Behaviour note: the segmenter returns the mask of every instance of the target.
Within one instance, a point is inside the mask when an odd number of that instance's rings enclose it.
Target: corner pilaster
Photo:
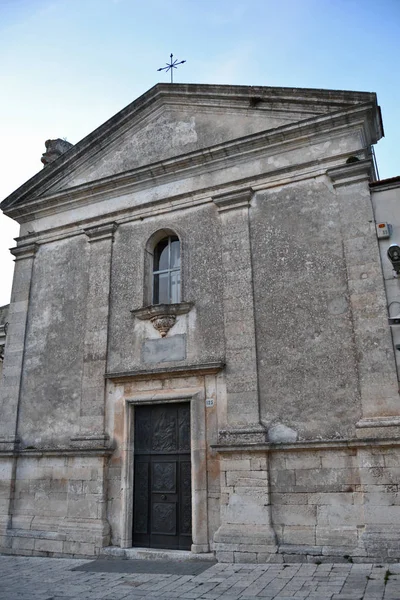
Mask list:
[[[36,244],[24,244],[10,250],[15,258],[15,266],[12,291],[8,317],[9,322],[5,344],[2,381],[0,388],[0,458],[2,458],[2,492],[0,500],[0,532],[6,530],[9,526],[11,518],[11,508],[14,490],[14,479],[16,459],[14,454],[18,447],[19,442],[18,433],[18,417],[21,383],[24,359],[24,350],[34,258],[38,247]]]
[[[10,249],[15,258],[15,266],[13,284],[8,318],[9,324],[4,352],[3,373],[2,385],[0,389],[0,449],[11,450],[17,441],[17,420],[23,363],[25,338],[34,258],[38,247],[37,244],[26,244]]]

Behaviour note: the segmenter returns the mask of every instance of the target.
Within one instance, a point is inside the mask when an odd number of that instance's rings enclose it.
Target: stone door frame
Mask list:
[[[205,402],[205,396],[204,389],[192,388],[179,392],[157,392],[153,391],[125,399],[124,437],[126,444],[122,453],[121,497],[121,548],[132,548],[133,505],[134,499],[134,407],[138,405],[189,402],[190,408],[191,452],[192,514],[192,540],[191,553],[209,553],[208,528],[207,475],[206,462],[207,452]]]

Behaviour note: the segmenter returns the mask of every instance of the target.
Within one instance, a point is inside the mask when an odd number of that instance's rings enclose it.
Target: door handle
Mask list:
[[[167,496],[163,494],[162,496],[161,494],[161,500],[165,501],[167,498]]]

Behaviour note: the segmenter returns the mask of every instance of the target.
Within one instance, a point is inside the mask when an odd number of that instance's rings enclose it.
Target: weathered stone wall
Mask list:
[[[263,421],[269,426],[285,425],[294,431],[289,433],[301,439],[349,437],[355,436],[355,424],[361,416],[361,411],[356,362],[340,213],[340,205],[328,178],[321,177],[257,193],[250,210],[252,242],[257,345],[261,411]],[[282,436],[281,441],[291,441]]]
[[[34,261],[25,347],[18,432],[22,442],[25,446],[59,445],[68,444],[71,437],[78,433],[79,419],[79,406],[81,391],[83,348],[83,333],[85,326],[87,282],[87,243],[85,235],[40,246]]]

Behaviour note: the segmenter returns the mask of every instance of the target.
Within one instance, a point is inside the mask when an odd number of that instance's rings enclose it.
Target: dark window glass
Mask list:
[[[169,248],[168,239],[161,241],[156,247],[154,257],[154,271],[158,271],[167,270],[169,267],[168,262]]]
[[[180,243],[177,236],[169,236],[158,243],[154,251],[153,284],[153,304],[168,304],[180,302]]]

